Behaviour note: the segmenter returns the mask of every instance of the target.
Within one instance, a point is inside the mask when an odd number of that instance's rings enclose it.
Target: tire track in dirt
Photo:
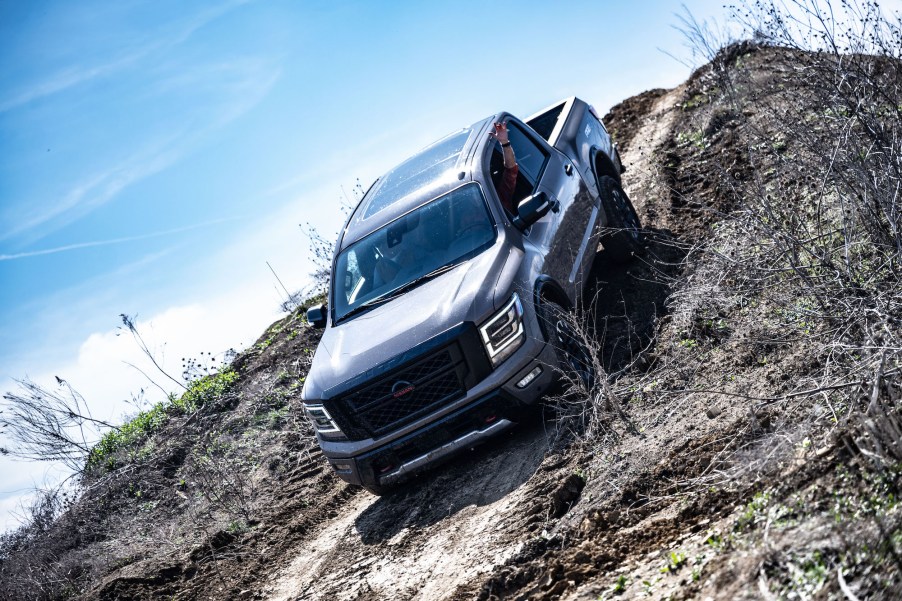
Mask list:
[[[334,599],[414,599],[424,601],[446,599],[455,590],[473,583],[521,551],[526,541],[557,521],[553,514],[560,504],[558,489],[573,469],[558,455],[547,455],[550,439],[545,424],[537,419],[412,483],[407,489],[382,498],[360,493],[348,499],[334,518],[319,524],[315,531],[295,544],[294,554],[268,580],[274,584],[263,591],[271,601]]]
[[[659,159],[660,151],[672,135],[680,100],[685,92],[685,84],[668,91],[655,100],[650,111],[643,119],[643,124],[631,139],[623,152],[622,159],[627,168],[622,185],[632,201],[644,224],[661,229],[670,227],[668,212],[663,212],[659,209],[668,205],[669,191],[666,186],[665,179],[661,177]]]

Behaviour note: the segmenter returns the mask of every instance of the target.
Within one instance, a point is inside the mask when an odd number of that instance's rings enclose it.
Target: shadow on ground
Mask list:
[[[440,467],[406,483],[398,490],[377,500],[361,513],[354,523],[364,545],[376,544],[391,538],[406,528],[417,529],[425,527],[452,516],[470,505],[482,507],[503,499],[519,488],[530,479],[540,466],[551,441],[553,424],[542,419],[537,410],[514,428],[477,448],[454,458]]]
[[[611,261],[603,250],[596,256],[583,298],[584,306],[589,308],[591,324],[601,345],[603,366],[609,374],[616,373],[630,363],[640,351],[652,342],[659,318],[667,313],[665,302],[671,292],[671,285],[678,273],[685,254],[684,246],[667,230],[650,228],[646,230],[648,238],[646,253],[622,265]]]

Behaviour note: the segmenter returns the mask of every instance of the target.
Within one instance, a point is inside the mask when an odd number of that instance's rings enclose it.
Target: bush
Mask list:
[[[165,401],[159,402],[149,409],[140,413],[117,429],[107,432],[89,454],[86,467],[89,471],[100,469],[113,469],[116,465],[115,455],[121,450],[133,448],[162,427],[173,416],[191,414],[223,397],[231,388],[239,378],[238,373],[230,368],[219,373],[195,380],[188,385],[188,389],[179,397],[173,394]]]

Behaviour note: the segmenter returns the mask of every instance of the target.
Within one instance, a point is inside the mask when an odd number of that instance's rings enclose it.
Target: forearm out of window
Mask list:
[[[514,152],[511,146],[506,146],[508,147],[503,147],[503,163],[505,168],[509,169],[516,165],[516,160]]]

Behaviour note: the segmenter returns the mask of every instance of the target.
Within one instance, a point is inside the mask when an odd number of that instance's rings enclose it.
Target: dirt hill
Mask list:
[[[900,309],[897,255],[870,231],[861,238],[844,226],[863,205],[848,200],[843,152],[833,147],[835,171],[826,170],[817,143],[845,130],[852,154],[860,152],[847,109],[814,96],[810,75],[820,59],[793,51],[745,44],[729,47],[677,89],[647,91],[614,107],[604,120],[621,148],[627,169],[623,182],[651,235],[647,253],[623,267],[612,266],[600,248],[582,315],[608,377],[587,395],[549,399],[544,414],[381,499],[339,481],[325,462],[300,411],[299,391],[318,336],[297,311],[278,322],[233,363],[229,380],[186,410],[170,407],[160,428],[115,450],[87,474],[82,497],[46,510],[60,518],[34,527],[8,546],[0,568],[0,584],[10,598],[147,599],[583,599],[898,598],[902,585],[900,492]],[[899,66],[872,64],[872,77],[896,77]],[[863,264],[847,282],[843,257]],[[824,304],[828,288],[837,300]]]

